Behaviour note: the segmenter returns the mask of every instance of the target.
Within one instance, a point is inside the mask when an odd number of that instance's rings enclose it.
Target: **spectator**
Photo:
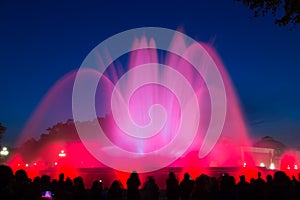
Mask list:
[[[0,165],[0,199],[11,200],[15,200],[16,198],[16,196],[13,187],[13,183],[14,177],[12,169],[8,166],[4,165]]]
[[[75,200],[82,200],[87,199],[87,191],[85,189],[82,177],[79,176],[75,178],[74,181],[73,198]]]
[[[189,174],[187,173],[184,174],[184,178],[180,183],[180,188],[181,200],[190,200],[191,194],[194,187],[194,183],[191,179]]]
[[[220,187],[220,197],[224,200],[234,200],[238,198],[236,198],[235,187],[235,181],[234,177],[227,174],[223,174],[221,178]]]
[[[243,175],[240,176],[240,180],[237,184],[236,188],[237,194],[237,198],[240,200],[250,200],[250,183],[247,182],[245,176]]]
[[[26,171],[22,169],[18,170],[17,170],[15,174],[15,184],[14,189],[16,193],[17,199],[24,200],[31,200],[33,195],[33,192],[31,188],[31,181],[28,177]]]
[[[210,182],[210,178],[206,175],[203,174],[196,178],[195,185],[195,190],[192,196],[192,199],[195,200],[201,199],[205,200],[209,200],[213,199],[213,196],[210,189],[211,187]]]
[[[119,181],[118,180],[114,180],[111,186],[108,191],[108,199],[111,200],[122,200],[123,194],[123,190]]]
[[[179,195],[180,193],[178,180],[176,178],[174,172],[170,172],[169,175],[168,179],[166,181],[166,195],[168,200],[177,200],[179,199]]]
[[[140,193],[139,188],[141,184],[139,177],[137,172],[132,172],[130,176],[127,181],[127,199],[130,200],[140,200]]]
[[[102,198],[103,187],[102,186],[102,180],[95,180],[92,185],[92,187],[90,191],[91,195],[91,200],[101,200]]]
[[[158,186],[155,182],[155,179],[151,176],[149,176],[148,179],[145,184],[143,190],[143,194],[144,200],[158,200],[159,196],[159,190]]]

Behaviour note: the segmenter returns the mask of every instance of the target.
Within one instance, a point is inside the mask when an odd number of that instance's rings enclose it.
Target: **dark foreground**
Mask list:
[[[108,187],[103,188],[102,182],[96,179],[90,188],[85,187],[83,178],[79,176],[73,179],[66,177],[61,173],[57,179],[51,177],[47,175],[37,176],[33,180],[29,179],[25,170],[21,169],[14,173],[10,167],[5,165],[0,165],[0,200],[34,200],[45,199],[68,200],[156,200],[160,199],[177,200],[271,200],[300,199],[300,181],[295,177],[290,178],[282,171],[275,172],[273,176],[269,175],[262,177],[258,171],[257,177],[252,177],[248,183],[243,175],[237,180],[231,175],[224,173],[217,177],[212,177],[202,174],[193,181],[187,172],[182,180],[178,180],[175,173],[171,172],[165,181],[165,189],[159,188],[153,176],[149,176],[145,182],[141,183],[138,173],[132,173],[128,178],[124,187],[119,180],[114,180],[112,184]]]

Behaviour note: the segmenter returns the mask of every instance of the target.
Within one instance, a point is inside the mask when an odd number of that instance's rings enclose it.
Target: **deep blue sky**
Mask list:
[[[145,26],[155,26],[176,29],[182,26],[186,34],[200,41],[212,43],[218,52],[226,67],[237,90],[251,135],[257,137],[268,135],[280,140],[289,145],[300,148],[300,48],[300,26],[291,32],[288,28],[281,28],[273,23],[273,18],[269,16],[257,19],[253,18],[253,13],[241,4],[232,0],[213,0],[209,1],[201,0],[196,3],[187,1],[157,2],[153,1],[121,2],[111,1],[107,2],[97,1],[32,1],[16,1],[6,0],[0,2],[0,65],[1,69],[0,88],[1,93],[0,104],[0,122],[8,128],[4,136],[3,144],[11,144],[18,136],[36,107],[56,81],[72,70],[78,69],[82,61],[93,48],[108,37],[125,30]]]

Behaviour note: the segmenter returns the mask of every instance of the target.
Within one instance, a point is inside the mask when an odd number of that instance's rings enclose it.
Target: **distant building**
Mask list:
[[[242,147],[242,152],[244,155],[251,154],[251,155],[256,166],[265,167],[268,169],[280,169],[281,165],[282,165],[281,161],[283,156],[286,152],[292,152],[295,156],[296,163],[293,163],[293,165],[298,165],[298,161],[300,157],[300,152],[298,151],[293,151],[291,150],[285,145],[279,141],[276,140],[269,136],[265,136],[255,143],[254,143],[252,147]]]

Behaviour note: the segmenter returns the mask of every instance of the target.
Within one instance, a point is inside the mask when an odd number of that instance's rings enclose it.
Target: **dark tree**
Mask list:
[[[0,145],[1,147],[1,143],[4,132],[6,131],[6,127],[4,127],[0,122]]]
[[[285,26],[289,24],[290,24],[293,28],[300,23],[300,0],[234,0],[241,2],[245,5],[249,7],[254,13],[255,18],[256,17],[264,16],[267,14],[271,12],[273,16],[280,14],[278,13],[284,13],[278,19],[276,16],[275,23],[281,26]]]

